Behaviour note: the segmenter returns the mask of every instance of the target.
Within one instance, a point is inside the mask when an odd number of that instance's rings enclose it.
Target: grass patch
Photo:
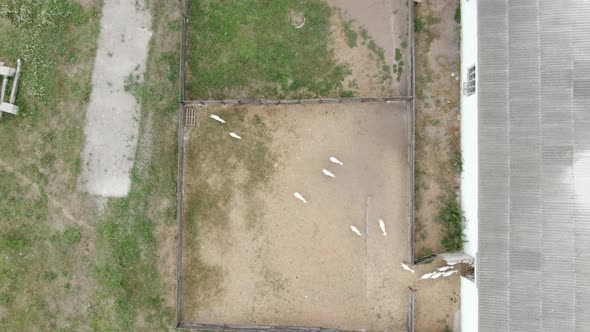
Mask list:
[[[461,24],[461,12],[460,1],[457,5],[456,11],[455,12],[454,19],[457,24]]]
[[[440,212],[439,219],[446,227],[445,235],[441,242],[444,248],[449,251],[462,251],[465,241],[463,233],[463,222],[464,220],[463,213],[456,199],[453,200],[444,205]]]
[[[349,47],[352,48],[357,46],[357,41],[359,34],[358,32],[353,29],[352,25],[352,21],[343,21],[342,26],[343,24],[344,33],[346,38],[346,42]]]
[[[425,24],[424,22],[421,18],[417,17],[415,19],[414,29],[415,27],[415,32],[418,33],[422,32],[424,29]]]
[[[84,330],[86,326],[84,310],[80,310],[81,292],[69,292],[56,285],[71,281],[73,275],[80,275],[91,259],[79,250],[72,250],[72,232],[67,224],[71,221],[66,218],[54,202],[64,202],[73,195],[80,162],[79,158],[83,143],[84,108],[91,91],[91,72],[99,29],[100,7],[97,3],[86,10],[76,2],[65,0],[36,1],[32,0],[0,0],[0,57],[13,67],[17,58],[24,59],[16,104],[20,107],[19,116],[5,115],[0,123],[0,142],[9,142],[0,149],[0,161],[15,170],[10,170],[0,166],[0,265],[0,331],[35,331]],[[83,195],[76,194],[76,200],[83,200]],[[79,241],[85,241],[80,229]],[[65,231],[59,224],[66,224]]]
[[[75,226],[67,226],[63,233],[63,240],[66,245],[71,246],[76,244],[80,242],[81,238],[81,232],[79,228]]]
[[[79,54],[66,52],[71,46],[72,39],[67,30],[74,26],[79,27],[88,24],[89,20],[98,16],[98,10],[95,6],[86,12],[78,3],[62,0],[54,0],[42,1],[28,0],[16,1],[0,0],[0,19],[5,24],[0,24],[0,54],[12,64],[18,58],[23,58],[24,64],[17,102],[20,108],[20,117],[33,116],[38,112],[48,107],[55,107],[60,98],[60,83],[55,78],[56,68],[60,61],[65,58],[68,62],[75,63]]]
[[[396,48],[395,51],[395,55],[394,59],[396,63],[393,66],[393,71],[395,75],[396,73],[396,82],[400,82],[403,71],[404,62],[402,59],[403,56],[400,48]]]
[[[189,21],[187,93],[189,99],[210,98],[221,99],[231,97],[256,98],[293,98],[339,96],[343,88],[343,80],[350,75],[350,70],[344,65],[336,63],[333,52],[328,48],[332,10],[327,4],[320,0],[286,1],[230,0],[226,1],[196,0],[189,3],[189,16],[193,18]],[[297,30],[290,18],[290,13],[302,13],[305,18],[305,25]]]
[[[361,28],[358,34],[361,38],[363,47],[366,45],[369,50],[376,56],[376,60],[379,70],[379,74],[381,83],[385,83],[392,80],[392,68],[387,63],[385,59],[385,51],[380,47],[377,44],[369,35],[367,30],[365,28]],[[393,68],[393,72],[395,75],[398,71],[398,65],[394,63]],[[401,78],[401,67],[400,72],[397,81],[399,82]],[[375,60],[374,58],[370,56],[370,59]],[[403,60],[402,63],[403,66]]]
[[[457,151],[452,154],[451,159],[450,161],[453,168],[458,174],[462,173],[463,169],[463,161],[461,151]]]

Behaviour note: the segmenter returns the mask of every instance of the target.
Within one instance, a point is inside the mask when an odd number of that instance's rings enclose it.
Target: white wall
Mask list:
[[[477,238],[478,206],[478,139],[477,86],[475,94],[468,96],[463,94],[463,83],[467,75],[468,68],[476,64],[477,60],[477,0],[461,0],[461,145],[463,161],[463,171],[461,179],[461,203],[466,219],[466,224],[465,233],[467,241],[464,248],[464,252],[476,258],[478,244]]]
[[[461,332],[473,332],[478,331],[478,292],[475,283],[461,276]]]
[[[464,252],[477,258],[478,244],[478,115],[477,100],[478,90],[477,81],[478,77],[477,66],[477,0],[461,0],[461,137],[461,145],[463,161],[463,172],[461,178],[461,205],[466,218],[466,226],[464,232],[467,241],[464,246]],[[477,284],[461,276],[461,330],[465,332],[478,332],[478,297]],[[468,70],[472,65],[476,65],[476,93],[469,96],[463,94],[463,84],[466,79]],[[477,259],[475,263],[477,272]]]

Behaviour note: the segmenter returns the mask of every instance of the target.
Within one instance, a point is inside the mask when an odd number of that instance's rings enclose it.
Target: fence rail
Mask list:
[[[356,332],[358,331],[343,330],[327,328],[315,327],[293,326],[265,325],[236,325],[228,324],[224,325],[218,324],[204,324],[182,323],[177,328],[181,329],[201,331],[219,331],[242,332],[265,331],[290,332]]]
[[[234,99],[224,100],[184,100],[183,104],[187,106],[194,105],[200,106],[213,105],[282,105],[305,104],[335,104],[358,103],[385,102],[408,101],[413,98],[410,96],[393,96],[389,97],[363,97],[341,98],[329,98],[307,99],[281,99],[277,100],[269,99],[248,99],[238,100]]]
[[[177,156],[178,160],[177,171],[177,225],[178,229],[177,240],[177,260],[176,283],[176,297],[175,320],[175,326],[179,328],[182,318],[181,286],[182,284],[182,267],[183,223],[183,186],[184,164],[184,109],[182,102],[185,97],[186,58],[187,25],[188,21],[187,10],[188,12],[188,4],[187,0],[181,0],[181,15],[182,25],[180,52],[179,77],[179,93],[178,126],[178,149]]]
[[[415,313],[414,309],[415,303],[415,293],[413,289],[409,287],[408,290],[408,307],[407,328],[407,332],[414,332],[415,329],[414,322]]]
[[[415,20],[414,13],[414,1],[410,2],[408,17],[408,35],[410,55],[410,63],[411,73],[408,86],[408,95],[412,97],[408,104],[409,109],[408,114],[409,118],[408,133],[408,155],[409,177],[409,255],[409,262],[414,263],[415,257],[414,241],[415,239],[415,98],[416,94],[415,79],[415,29],[414,24]]]

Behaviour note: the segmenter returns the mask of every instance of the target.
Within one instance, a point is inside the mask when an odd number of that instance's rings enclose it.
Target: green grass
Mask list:
[[[85,327],[84,310],[71,310],[80,298],[78,291],[80,271],[88,267],[82,246],[85,238],[83,231],[71,225],[59,226],[69,222],[52,201],[64,201],[75,189],[76,179],[80,166],[79,158],[83,142],[84,107],[91,90],[90,78],[99,28],[100,6],[93,6],[85,10],[75,2],[64,0],[35,1],[31,0],[0,0],[0,59],[14,66],[17,58],[24,60],[16,103],[20,108],[19,116],[5,115],[0,123],[0,142],[7,142],[0,150],[0,161],[14,169],[9,170],[0,165],[0,310],[0,331],[79,330]],[[64,283],[73,285],[72,289],[63,288]]]
[[[404,62],[402,59],[403,56],[400,48],[396,48],[395,50],[395,54],[394,59],[396,63],[393,66],[393,70],[396,75],[396,82],[400,82],[403,71]]]
[[[78,3],[62,0],[52,0],[42,1],[28,0],[16,1],[0,0],[0,19],[8,24],[0,24],[2,31],[0,35],[0,53],[4,59],[12,63],[18,58],[22,58],[24,62],[18,101],[21,116],[33,116],[38,112],[48,107],[54,107],[59,100],[60,82],[54,78],[56,64],[65,59],[67,63],[75,64],[80,54],[67,52],[72,46],[74,34],[70,34],[66,31],[74,26],[80,27],[88,24],[89,20],[96,18],[100,14],[95,6],[86,12]],[[86,93],[83,86],[81,93]]]
[[[0,150],[0,325],[1,331],[163,331],[172,326],[172,310],[164,305],[157,263],[157,228],[174,224],[175,205],[176,143],[177,78],[179,39],[177,25],[169,23],[179,20],[178,3],[161,0],[151,2],[158,12],[152,21],[153,37],[144,84],[137,81],[130,87],[142,104],[142,139],[137,155],[143,161],[134,168],[131,194],[125,199],[110,199],[101,217],[96,217],[92,199],[76,191],[76,182],[81,166],[80,154],[84,143],[84,111],[92,90],[91,77],[99,31],[100,0],[88,9],[84,9],[74,1],[63,0],[29,1],[0,0],[0,58],[12,64],[20,56],[24,61],[17,103],[22,108],[20,116],[4,116],[0,126],[0,141],[7,142]],[[69,209],[75,220],[68,219],[61,206]],[[148,149],[154,158],[148,159],[144,153]],[[5,170],[3,164],[11,166],[15,172]],[[83,227],[77,223],[86,223],[88,227]]]
[[[357,38],[358,40],[359,33],[353,29],[352,25],[352,21],[343,21],[343,27],[347,45],[352,48],[357,46]]]
[[[450,162],[454,170],[459,174],[461,174],[463,170],[463,162],[462,155],[461,151],[457,151],[452,154]]]
[[[441,242],[444,248],[449,251],[461,251],[465,242],[463,232],[463,224],[464,220],[463,213],[456,198],[452,200],[443,206],[439,215],[439,220],[446,226],[445,235]]]
[[[187,97],[195,99],[200,98],[211,98],[215,99],[245,97],[288,98],[338,96],[344,89],[342,85],[345,78],[350,75],[350,70],[345,66],[336,63],[334,56],[329,47],[331,8],[321,0],[284,1],[260,0],[229,0],[225,1],[195,0],[190,2],[189,11],[188,58]],[[293,12],[301,12],[305,17],[305,25],[298,30],[294,27],[288,16]]]
[[[460,1],[457,5],[456,11],[455,12],[454,19],[457,24],[461,24],[461,12]]]
[[[424,29],[425,24],[423,20],[422,19],[417,17],[416,19],[415,17],[415,25],[414,23],[415,32],[418,33],[422,32]]]
[[[373,58],[373,54],[368,57],[372,60],[376,60],[376,63],[379,69],[379,74],[381,83],[389,83],[392,79],[392,68],[394,74],[398,73],[398,64],[394,64],[393,68],[387,64],[385,57],[385,52],[383,48],[379,47],[375,41],[369,36],[368,31],[364,28],[360,28],[359,32],[353,31],[356,33],[355,40],[359,35],[361,38],[361,44],[369,49],[373,53],[376,58]],[[399,74],[397,80],[399,83],[401,76],[402,68],[399,68]],[[350,93],[350,95],[343,95],[340,97],[352,97],[354,93]],[[345,29],[345,35],[347,35],[346,32],[346,26]],[[403,66],[403,60],[401,65]],[[352,26],[349,28],[352,29]],[[401,60],[401,53],[400,58]]]
[[[400,49],[398,48],[396,48],[395,51],[395,56],[394,58],[396,62],[398,62],[402,60],[402,53]]]

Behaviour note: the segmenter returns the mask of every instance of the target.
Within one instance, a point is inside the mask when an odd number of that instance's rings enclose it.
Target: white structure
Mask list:
[[[461,281],[462,331],[590,331],[590,189],[587,185],[590,181],[590,26],[586,23],[590,13],[590,0],[555,1],[551,0],[461,0],[462,22],[461,30],[462,60],[461,135],[464,165],[461,183],[461,204],[466,217],[466,242],[464,254],[475,257],[475,271],[466,271]]]
[[[477,105],[478,101],[477,76],[477,61],[478,57],[477,46],[477,33],[478,25],[477,0],[461,0],[461,106],[461,144],[463,163],[463,171],[461,179],[461,204],[466,220],[464,232],[466,239],[463,252],[473,257],[477,258],[478,242],[478,110]],[[476,286],[477,280],[473,281],[461,276],[461,323],[462,331],[478,331],[478,294]],[[474,259],[476,272],[477,270],[477,260]]]
[[[0,62],[0,75],[2,78],[2,84],[0,90],[0,120],[2,117],[2,112],[9,113],[14,115],[18,114],[19,107],[15,105],[15,103],[21,69],[21,61],[19,58],[17,61],[17,69],[5,66],[4,67],[4,62]],[[10,96],[7,103],[5,100],[5,95],[7,90],[8,80],[11,76],[13,79],[13,84],[11,90]]]

